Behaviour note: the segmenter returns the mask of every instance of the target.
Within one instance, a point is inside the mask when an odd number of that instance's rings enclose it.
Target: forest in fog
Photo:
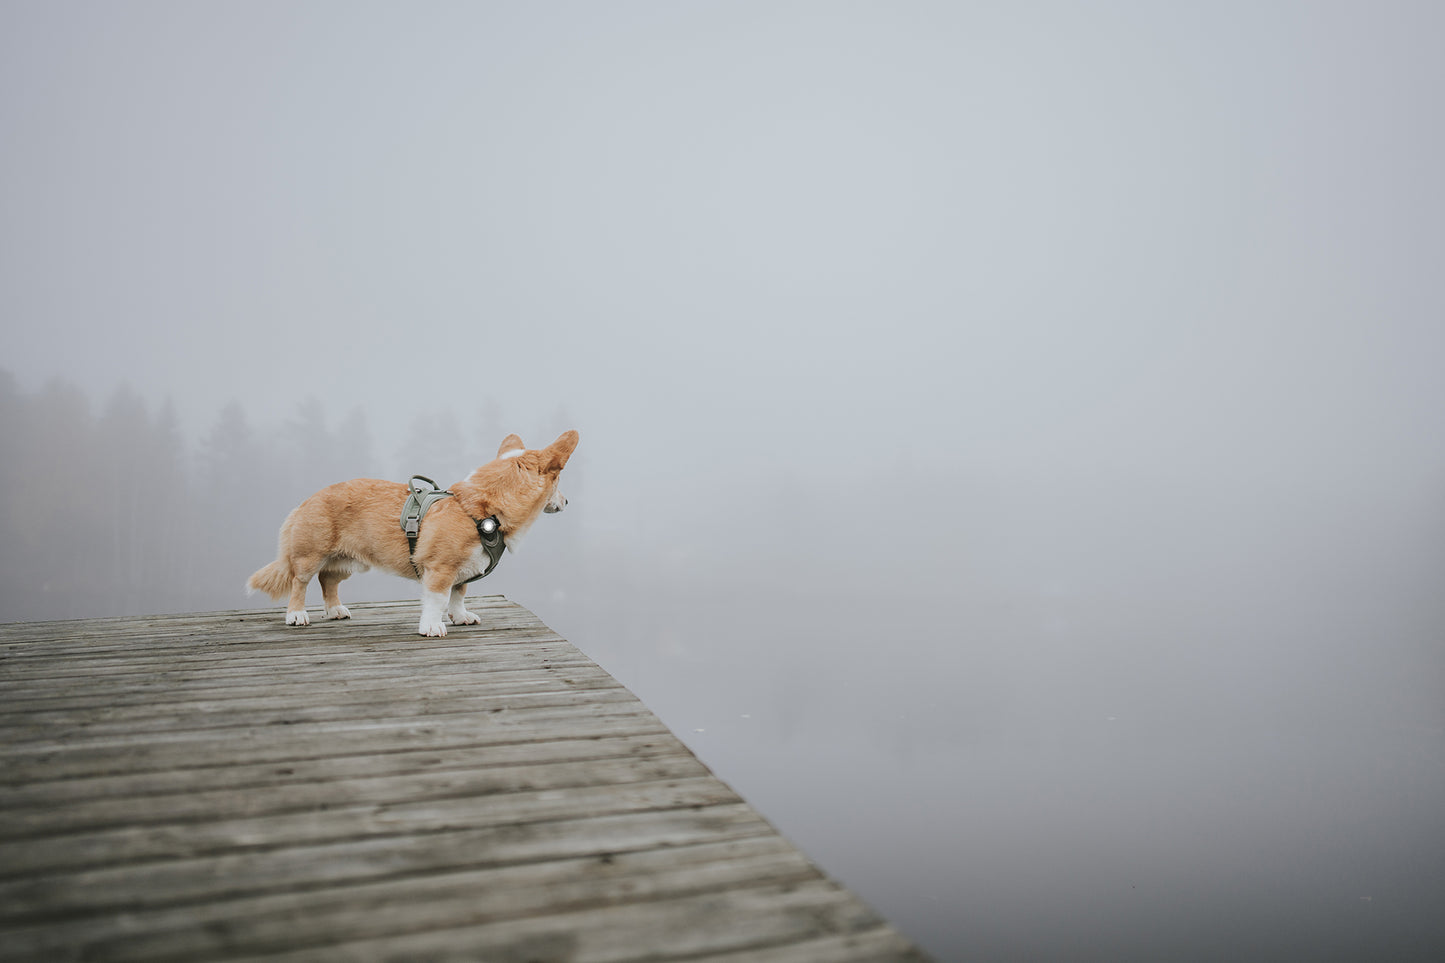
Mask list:
[[[35,391],[23,391],[9,372],[0,372],[0,429],[4,510],[0,515],[0,622],[235,608],[248,603],[241,582],[248,573],[274,557],[276,533],[285,514],[312,491],[332,481],[364,476],[404,479],[412,473],[439,471],[437,451],[455,452],[460,437],[473,461],[484,460],[504,435],[486,409],[463,432],[451,416],[423,421],[391,446],[376,442],[360,409],[335,414],[313,397],[300,403],[282,424],[255,424],[237,402],[219,409],[197,441],[188,440],[174,404],[150,405],[128,385],[97,403],[78,385],[56,378]],[[394,597],[409,594],[400,582]],[[457,479],[447,475],[436,480],[443,485]]]

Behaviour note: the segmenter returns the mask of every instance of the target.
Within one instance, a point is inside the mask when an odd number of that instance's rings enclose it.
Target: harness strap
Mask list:
[[[426,476],[412,475],[409,481],[409,493],[401,514],[400,523],[409,545],[409,559],[419,580],[422,576],[415,562],[415,553],[421,519],[435,502],[454,495],[450,491],[438,489],[435,482]],[[496,567],[505,549],[505,544],[498,519],[493,515],[486,518],[474,520],[483,549],[488,557],[488,565],[483,571],[459,584],[466,584],[485,577]],[[427,483],[429,489],[418,485],[418,481]]]
[[[505,548],[504,540],[500,527],[499,520],[494,515],[480,520],[474,519],[481,544],[489,559],[487,567],[480,573],[466,580],[461,584],[467,584],[485,577],[493,570],[500,560]]]
[[[414,558],[421,519],[435,502],[453,495],[448,491],[439,489],[435,481],[425,476],[413,475],[409,481],[409,495],[403,507],[400,521],[402,529],[408,540],[409,548],[409,557],[420,579],[420,573],[415,564]],[[430,487],[424,488],[418,485],[418,481],[425,482]]]

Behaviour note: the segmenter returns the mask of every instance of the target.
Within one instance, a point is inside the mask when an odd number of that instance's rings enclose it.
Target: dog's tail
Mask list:
[[[265,592],[273,599],[279,599],[289,593],[293,578],[289,565],[285,559],[277,559],[251,575],[247,582],[248,594],[257,591]]]

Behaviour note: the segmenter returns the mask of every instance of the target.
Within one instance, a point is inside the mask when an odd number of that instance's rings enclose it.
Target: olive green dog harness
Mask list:
[[[409,481],[409,494],[403,506],[400,521],[401,527],[408,540],[411,562],[420,579],[420,572],[415,563],[415,553],[421,520],[434,503],[444,498],[453,497],[451,491],[439,489],[433,480],[425,476],[413,475]],[[473,518],[483,548],[489,559],[487,567],[479,574],[459,584],[464,584],[485,577],[495,568],[506,548],[498,519],[493,515],[479,520]],[[426,488],[417,483],[426,482]]]

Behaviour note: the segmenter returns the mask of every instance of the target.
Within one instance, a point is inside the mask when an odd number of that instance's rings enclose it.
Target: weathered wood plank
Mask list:
[[[352,665],[344,676],[322,674],[312,679],[289,673],[266,686],[263,693],[239,678],[229,685],[219,685],[210,679],[198,679],[184,685],[117,691],[116,679],[104,677],[74,680],[62,688],[22,693],[18,689],[0,710],[0,725],[30,725],[48,720],[42,713],[74,710],[110,718],[180,707],[226,702],[233,708],[244,701],[254,704],[259,700],[283,700],[296,705],[322,701],[318,694],[332,701],[353,696],[361,700],[371,693],[398,693],[397,681],[416,678],[419,673],[402,671],[361,673]],[[429,679],[422,694],[433,699],[443,699],[484,686],[487,692],[495,694],[536,690],[539,686],[621,688],[615,680],[590,661],[580,660],[566,661],[551,660],[544,671],[526,663],[509,669],[504,659],[477,666],[453,666]],[[104,703],[97,706],[97,697],[104,696]],[[412,692],[406,688],[402,694],[411,698]]]
[[[763,835],[725,841],[558,859],[537,865],[520,884],[512,867],[463,870],[194,904],[125,909],[127,919],[144,921],[143,933],[131,936],[113,922],[118,914],[83,920],[66,934],[67,943],[84,945],[88,958],[158,960],[214,951],[251,953],[285,951],[309,944],[324,945],[373,937],[451,928],[572,908],[595,907],[716,890],[765,878],[780,882],[812,880],[815,869],[791,847],[775,836]],[[8,935],[35,952],[60,949],[49,927],[31,927]],[[198,947],[192,934],[199,924],[208,935],[212,945]]]
[[[10,747],[0,762],[0,784],[20,784],[39,779],[52,779],[213,766],[219,757],[236,764],[288,764],[294,761],[433,748],[455,748],[629,735],[663,735],[667,731],[654,715],[625,702],[606,706],[554,711],[548,716],[533,713],[531,728],[463,715],[449,720],[377,720],[303,727],[278,725],[206,732],[155,733],[145,743],[118,738],[74,745],[59,741]]]
[[[147,677],[159,672],[166,678],[197,678],[201,672],[223,679],[260,668],[273,671],[279,668],[312,669],[335,664],[337,659],[345,659],[347,666],[388,668],[399,654],[411,659],[417,664],[432,667],[464,665],[463,659],[484,654],[499,660],[509,655],[529,663],[537,656],[575,657],[575,649],[564,640],[527,633],[511,640],[466,644],[456,637],[468,628],[478,637],[486,630],[463,626],[448,636],[452,643],[427,646],[421,640],[358,645],[350,641],[276,644],[242,650],[235,646],[188,652],[139,652],[130,657],[122,652],[98,655],[79,650],[66,656],[82,660],[70,670],[57,658],[40,659],[33,655],[5,657],[0,664],[0,678],[8,682],[62,682],[74,678],[69,672],[78,669],[92,676],[111,674],[121,677]],[[314,626],[291,631],[316,632]]]
[[[613,706],[588,707],[546,717],[534,716],[532,729],[463,715],[451,720],[379,720],[370,723],[334,724],[294,733],[295,726],[274,726],[206,733],[157,733],[146,743],[115,739],[93,745],[69,746],[64,743],[44,743],[12,749],[0,763],[0,780],[14,786],[39,779],[77,778],[81,776],[170,771],[177,768],[207,768],[222,758],[242,766],[268,762],[283,766],[298,761],[424,749],[447,749],[510,745],[592,737],[664,735],[667,731],[653,714],[619,702]],[[578,735],[578,726],[585,726],[587,736]]]
[[[540,668],[526,658],[495,657],[482,666],[448,663],[437,664],[419,660],[402,672],[393,661],[409,657],[394,655],[392,664],[373,667],[360,660],[348,665],[343,676],[332,662],[298,666],[279,661],[276,665],[229,665],[216,670],[189,672],[174,669],[132,674],[118,672],[105,676],[80,676],[59,682],[48,680],[0,680],[0,684],[13,685],[11,704],[23,723],[24,710],[80,704],[96,710],[151,699],[161,703],[197,697],[220,699],[256,696],[256,673],[277,674],[278,685],[300,686],[330,692],[346,688],[391,688],[401,692],[427,685],[459,685],[490,680],[492,675],[523,670],[536,679],[570,679],[572,671],[584,671],[592,664],[574,659],[552,659]],[[399,688],[394,684],[410,680],[413,686]]]
[[[198,788],[178,793],[144,795],[127,798],[92,798],[73,800],[63,808],[52,805],[8,806],[0,839],[32,841],[43,836],[204,819],[247,818],[357,805],[384,806],[450,798],[470,799],[545,790],[586,788],[702,777],[709,773],[690,753],[674,752],[668,755],[592,761],[585,767],[572,762],[455,769],[398,775],[353,774],[350,778],[325,782],[297,780],[257,787]]]
[[[18,723],[0,731],[18,738],[51,739],[55,738],[100,740],[115,736],[143,737],[150,733],[170,731],[183,727],[193,731],[276,724],[289,725],[375,719],[383,713],[394,719],[427,718],[460,713],[496,713],[635,702],[634,696],[617,686],[582,688],[549,686],[538,691],[511,691],[465,694],[455,691],[443,702],[429,691],[409,692],[398,697],[385,690],[374,689],[341,693],[342,699],[303,704],[273,693],[235,703],[224,701],[208,701],[183,705],[160,705],[129,712],[112,709],[90,710],[78,709],[33,713],[28,722]]]
[[[762,961],[768,948],[823,935],[863,933],[882,928],[882,922],[855,898],[830,882],[816,878],[804,881],[732,887],[696,895],[559,912],[454,929],[434,929],[418,933],[342,943],[327,949],[331,958],[370,961],[403,959],[452,960],[566,960],[570,963],[616,963],[652,959],[689,959],[703,953],[746,950]],[[266,956],[274,961],[304,961],[322,958],[310,948]]]
[[[829,880],[699,762],[633,695],[527,611],[499,597],[468,600],[484,624],[458,627],[445,639],[418,639],[415,602],[356,606],[352,620],[288,629],[274,610],[0,626],[0,956],[8,960],[392,959],[580,961],[587,960],[848,961],[921,959],[921,955],[853,896]]]
[[[112,870],[117,877],[131,872],[127,865],[161,861],[190,861],[238,854],[380,840],[398,841],[447,833],[459,825],[517,828],[530,822],[550,822],[682,809],[694,810],[740,802],[734,794],[715,780],[695,779],[662,783],[591,787],[521,793],[493,800],[432,800],[243,818],[81,832],[64,837],[43,837],[25,842],[0,844],[0,861],[8,867],[0,884],[0,906],[6,918],[39,910],[34,893],[47,891],[44,879],[70,876],[72,870]],[[292,886],[296,877],[289,874],[281,881]]]
[[[625,758],[644,760],[679,753],[674,740],[654,734],[445,748],[433,747],[366,754],[290,760],[281,766],[274,763],[209,765],[200,767],[39,780],[0,789],[6,808],[19,811],[29,806],[52,807],[112,798],[127,798],[186,793],[201,790],[267,788],[307,782],[322,784],[365,776],[399,776],[474,769],[494,769],[529,764],[578,763]]]
[[[890,926],[836,936],[825,936],[779,946],[690,957],[690,963],[824,963],[895,963],[899,961],[925,961],[927,957]]]
[[[432,834],[333,841],[309,845],[251,849],[209,858],[163,860],[38,877],[27,887],[13,887],[19,903],[10,911],[18,930],[30,921],[92,919],[104,930],[104,917],[278,894],[305,904],[331,888],[489,869],[509,869],[508,883],[522,886],[535,873],[556,860],[594,858],[605,862],[625,853],[656,851],[662,855],[690,846],[774,835],[766,823],[742,803],[714,807],[592,816],[511,825],[454,829]]]

